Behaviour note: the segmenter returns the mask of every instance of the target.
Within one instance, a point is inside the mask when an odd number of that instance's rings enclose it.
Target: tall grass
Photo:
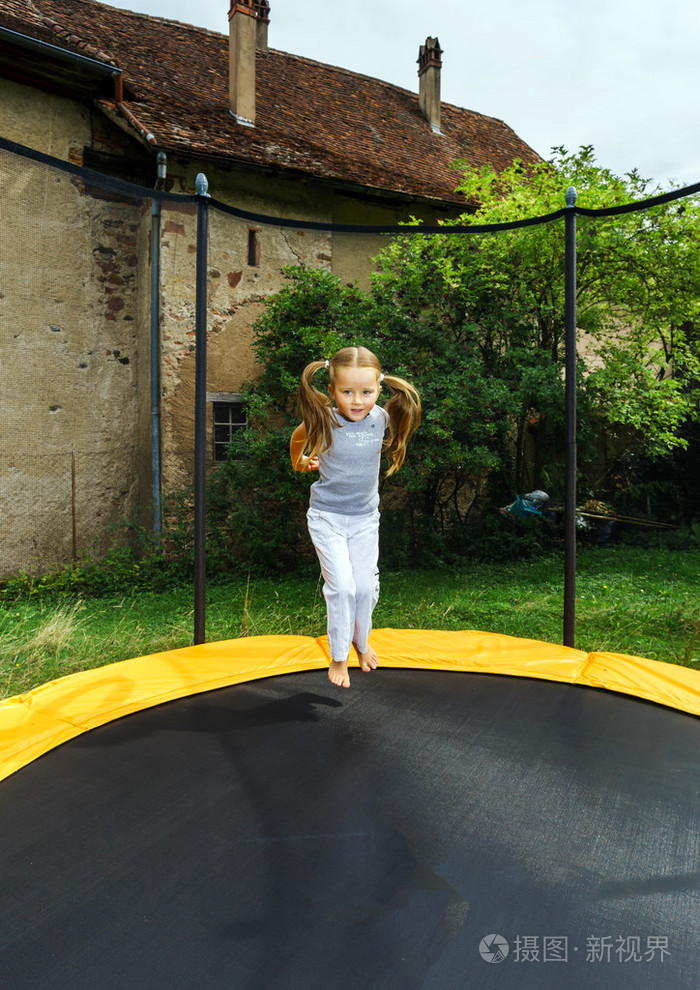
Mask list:
[[[83,623],[81,613],[86,609],[81,601],[51,606],[45,610],[23,609],[19,606],[11,610],[0,611],[0,641],[2,645],[2,659],[0,663],[0,687],[4,694],[26,691],[38,684],[72,671],[83,659],[81,627]]]
[[[89,599],[17,599],[0,607],[0,690],[4,696],[17,695],[58,676],[132,657],[191,645],[194,620],[193,589],[187,587],[158,593],[144,592]],[[576,646],[586,651],[603,650],[642,656],[696,668],[700,665],[700,555],[696,552],[615,547],[586,549],[578,554]],[[553,642],[561,642],[563,579],[560,556],[505,564],[476,564],[460,568],[383,574],[380,601],[374,616],[376,628],[476,629]],[[271,634],[320,636],[325,632],[325,603],[317,574],[278,580],[249,579],[225,585],[210,586],[207,592],[207,639],[212,641]]]

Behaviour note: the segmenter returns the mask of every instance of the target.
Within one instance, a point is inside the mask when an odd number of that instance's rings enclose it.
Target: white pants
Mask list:
[[[349,516],[325,512],[310,508],[307,513],[308,529],[318,557],[324,581],[323,591],[327,609],[327,629],[331,659],[340,662],[347,660],[352,644],[359,653],[366,652],[372,625],[372,615],[379,596],[378,545],[379,511],[363,516]]]

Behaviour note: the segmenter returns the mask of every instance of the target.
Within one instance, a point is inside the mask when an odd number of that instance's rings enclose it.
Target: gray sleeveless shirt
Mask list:
[[[382,407],[375,405],[366,418],[358,422],[348,421],[336,411],[339,426],[333,426],[333,446],[319,457],[319,467],[320,479],[310,487],[310,507],[321,511],[346,515],[363,515],[373,513],[379,506],[378,481],[383,440],[389,421],[388,415]]]

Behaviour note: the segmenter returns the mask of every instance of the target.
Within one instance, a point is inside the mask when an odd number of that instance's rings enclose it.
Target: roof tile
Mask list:
[[[441,107],[441,133],[436,135],[418,107],[418,95],[387,82],[274,49],[257,52],[256,127],[238,125],[228,107],[228,36],[175,21],[121,10],[89,0],[0,0],[0,23],[25,25],[24,32],[120,66],[124,80],[124,106],[154,135],[160,148],[195,158],[210,158],[270,168],[289,169],[333,181],[454,203],[465,201],[455,192],[456,174],[450,163],[463,158],[476,167],[489,163],[500,170],[517,158],[527,163],[542,160],[503,121],[445,103]]]

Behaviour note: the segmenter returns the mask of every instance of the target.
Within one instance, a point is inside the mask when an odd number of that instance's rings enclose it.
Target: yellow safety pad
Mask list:
[[[700,671],[668,663],[626,655],[603,652],[589,653],[587,664],[576,683],[627,694],[700,716]]]
[[[0,703],[0,780],[52,749],[69,740],[82,731],[54,714],[34,711],[23,700],[29,696],[20,696]]]
[[[329,657],[327,640],[300,636],[262,636],[204,644],[136,658],[74,674],[43,685],[30,692],[0,703],[0,780],[55,747],[81,733],[118,718],[172,700],[250,680],[326,667]],[[486,673],[537,678],[590,686],[630,694],[700,716],[700,672],[666,663],[609,653],[587,653],[555,644],[477,631],[446,631],[375,629],[370,640],[383,666]],[[358,665],[354,650],[350,665]]]
[[[0,702],[0,780],[56,746],[88,730],[121,717],[168,701],[250,680],[327,666],[327,658],[315,639],[299,636],[262,636],[199,645],[128,660],[66,676],[43,685],[26,694]]]
[[[477,631],[436,631],[383,629],[373,632],[370,643],[381,659],[382,666],[409,667],[501,674],[574,682],[585,666],[587,656],[585,652],[555,644]]]

